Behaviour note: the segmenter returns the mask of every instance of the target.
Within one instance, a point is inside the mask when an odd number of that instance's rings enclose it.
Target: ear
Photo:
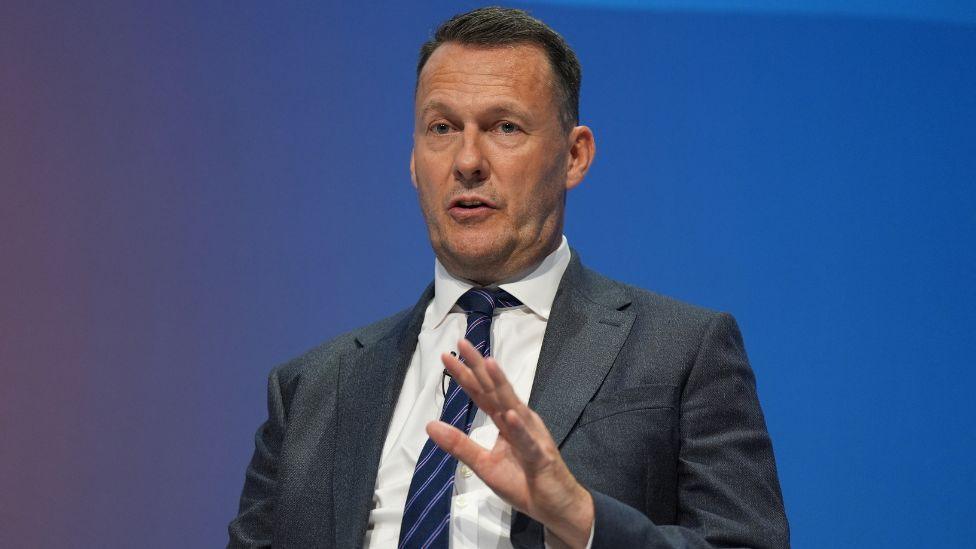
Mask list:
[[[586,126],[577,126],[569,133],[570,146],[567,169],[566,190],[572,189],[582,181],[592,163],[595,156],[595,142],[593,132]]]
[[[415,169],[415,148],[411,149],[410,161],[409,166],[412,184],[415,189],[417,188],[417,181]]]

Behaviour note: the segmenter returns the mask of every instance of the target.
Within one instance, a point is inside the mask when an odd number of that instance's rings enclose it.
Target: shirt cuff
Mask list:
[[[585,547],[587,549],[591,549],[594,538],[595,531],[595,516],[594,519],[594,524],[591,525],[590,534],[588,541]],[[548,529],[544,527],[544,543],[545,549],[554,549],[554,547],[549,543],[548,538]],[[566,544],[560,544],[561,547]]]

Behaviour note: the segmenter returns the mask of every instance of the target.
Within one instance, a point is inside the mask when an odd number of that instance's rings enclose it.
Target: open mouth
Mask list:
[[[496,208],[496,204],[487,198],[471,194],[466,195],[462,195],[455,198],[450,202],[450,210],[455,208],[459,209],[468,210],[482,208]]]
[[[450,215],[456,220],[460,222],[474,222],[485,218],[491,214],[496,207],[496,205],[486,199],[468,196],[470,197],[461,197],[452,201],[449,210]]]
[[[473,209],[481,207],[488,207],[487,203],[477,200],[463,200],[457,202],[454,206],[465,209]]]

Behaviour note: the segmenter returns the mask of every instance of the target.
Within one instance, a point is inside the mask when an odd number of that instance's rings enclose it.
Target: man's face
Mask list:
[[[568,131],[560,122],[558,100],[554,93],[553,72],[543,50],[531,44],[486,48],[447,43],[436,48],[420,74],[415,105],[415,127],[411,171],[435,254],[453,275],[484,283],[497,282],[530,268],[558,246],[561,239],[565,191],[580,182],[592,155],[592,136],[584,126]],[[590,152],[580,168],[577,148],[581,129]]]

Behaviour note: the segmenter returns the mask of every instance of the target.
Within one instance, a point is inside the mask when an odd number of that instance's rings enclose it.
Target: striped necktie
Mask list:
[[[428,438],[420,454],[409,489],[402,519],[398,545],[399,549],[414,548],[449,548],[449,521],[457,460],[439,447]],[[457,302],[467,315],[467,326],[465,337],[484,356],[490,356],[490,329],[494,308],[522,305],[517,299],[501,289],[473,288],[461,296]],[[446,394],[440,419],[467,433],[469,432],[477,410],[476,406],[456,382],[452,379]]]

